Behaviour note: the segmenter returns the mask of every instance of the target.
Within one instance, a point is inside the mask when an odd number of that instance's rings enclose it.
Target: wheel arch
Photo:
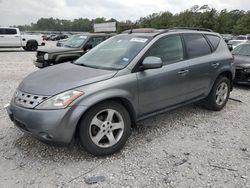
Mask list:
[[[231,71],[225,70],[227,71],[224,71],[219,74],[214,82],[219,78],[219,77],[224,76],[228,78],[230,82],[230,89],[232,92],[233,88],[233,75]]]
[[[93,103],[82,113],[78,119],[75,129],[74,133],[74,137],[77,137],[77,133],[79,129],[81,120],[88,111],[94,106],[101,103],[109,101],[114,101],[119,103],[123,105],[129,114],[131,119],[131,128],[135,127],[136,123],[136,118],[137,116],[135,108],[130,100],[125,97],[121,96],[112,96],[114,97],[110,97],[100,100],[98,100]]]

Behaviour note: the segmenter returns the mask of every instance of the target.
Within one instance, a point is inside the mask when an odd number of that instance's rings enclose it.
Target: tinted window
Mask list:
[[[93,45],[91,46],[94,47],[105,40],[105,37],[95,37],[91,38],[88,42],[88,44],[89,44]]]
[[[213,35],[206,35],[209,40],[214,48],[215,49],[217,49],[218,46],[220,41],[220,37]]]
[[[211,53],[211,49],[205,38],[204,38],[202,34],[184,34],[184,38],[186,45],[188,56],[189,58],[193,58],[205,55]]]
[[[167,36],[169,37],[162,38],[157,41],[150,49],[147,53],[147,56],[153,56],[160,57],[162,60],[164,65],[167,64],[169,64],[183,60],[183,48],[181,38],[180,36]]]
[[[4,34],[8,35],[12,35],[17,34],[16,29],[5,29],[5,31],[6,33]]]

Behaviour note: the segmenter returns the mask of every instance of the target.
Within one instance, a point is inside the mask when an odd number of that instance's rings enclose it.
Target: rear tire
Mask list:
[[[219,111],[223,109],[227,102],[230,94],[230,87],[231,89],[230,81],[227,77],[223,76],[220,76],[215,82],[213,87],[210,93],[206,99],[205,100],[205,105],[207,109],[215,111]]]
[[[38,47],[38,46],[37,42],[28,42],[26,45],[26,50],[29,51],[36,51]]]
[[[98,104],[90,109],[83,117],[80,121],[79,133],[80,143],[85,150],[92,154],[96,156],[103,156],[110,155],[117,152],[124,147],[125,144],[131,133],[131,120],[129,114],[124,106],[117,102],[113,101],[103,102]]]

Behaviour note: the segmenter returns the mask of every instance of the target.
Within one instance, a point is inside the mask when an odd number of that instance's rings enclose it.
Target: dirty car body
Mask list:
[[[114,121],[124,120],[123,125],[124,131],[130,131],[125,126],[146,118],[197,101],[207,98],[220,78],[228,80],[227,90],[228,94],[232,89],[229,82],[233,80],[232,56],[221,36],[217,33],[184,30],[162,31],[157,30],[150,33],[136,33],[120,34],[105,41],[73,63],[66,63],[46,68],[35,72],[26,77],[19,86],[10,104],[6,108],[11,119],[17,127],[39,139],[48,142],[70,143],[74,135],[82,128],[86,128],[88,119],[92,112],[102,108],[102,112],[111,107],[116,117]],[[97,146],[91,144],[96,150],[87,149],[93,154],[99,155],[110,154],[118,150],[119,143],[118,139],[123,139],[121,130],[113,144],[109,144]],[[207,51],[196,52],[185,45],[190,42],[189,47],[194,46],[193,41],[202,41],[207,46]],[[110,141],[109,133],[102,142]],[[104,121],[103,127],[114,122]],[[91,129],[82,133],[94,134]],[[111,104],[106,107],[101,104]],[[127,136],[122,141],[124,145]],[[105,132],[106,128],[99,128]],[[223,108],[224,104],[216,110]]]

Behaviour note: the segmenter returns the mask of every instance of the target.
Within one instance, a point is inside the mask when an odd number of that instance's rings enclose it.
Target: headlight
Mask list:
[[[84,94],[84,92],[73,90],[71,90],[57,95],[46,100],[37,106],[36,109],[62,109],[67,107],[71,103],[79,97]]]
[[[49,56],[48,53],[45,53],[44,56],[44,60],[48,60],[49,59],[48,56]]]

